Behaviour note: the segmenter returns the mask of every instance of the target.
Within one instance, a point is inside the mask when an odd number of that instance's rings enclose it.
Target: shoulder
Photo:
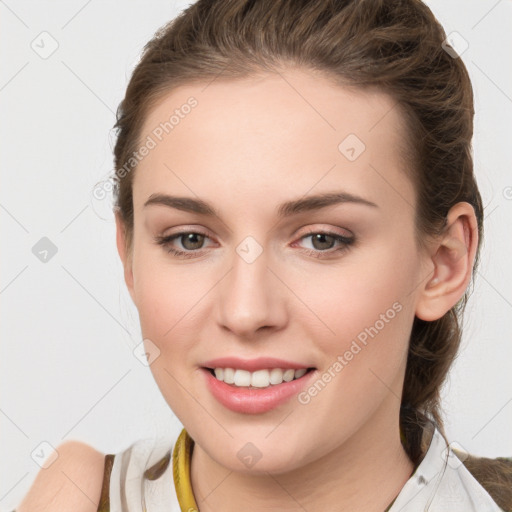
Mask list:
[[[17,508],[15,512],[41,512],[50,511],[55,512],[73,510],[77,512],[96,512],[101,493],[105,460],[105,455],[85,443],[78,441],[66,441],[56,448],[58,456],[47,468],[40,470],[26,496]]]
[[[114,455],[108,486],[108,507],[104,506],[105,510],[119,511],[130,509],[132,505],[136,510],[140,510],[140,503],[145,503],[148,509],[152,511],[152,506],[160,507],[163,502],[169,512],[177,512],[181,510],[178,502],[173,474],[173,465],[172,461],[174,441],[174,437],[152,438],[139,439],[133,442],[123,450]],[[104,510],[100,506],[99,510]]]

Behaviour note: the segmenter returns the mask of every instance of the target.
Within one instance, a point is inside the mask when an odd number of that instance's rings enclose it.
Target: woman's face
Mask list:
[[[396,428],[409,339],[421,282],[427,278],[423,259],[414,242],[415,193],[399,154],[405,134],[394,102],[384,94],[350,91],[304,71],[288,69],[283,75],[269,75],[235,82],[215,80],[207,84],[183,86],[172,91],[149,112],[142,129],[140,158],[133,184],[134,228],[132,261],[127,264],[127,283],[138,311],[151,369],[163,396],[200,448],[219,464],[236,471],[282,471],[300,467],[333,451],[350,447],[351,441],[375,438],[383,430]],[[228,383],[219,381],[208,368],[214,368]],[[157,240],[184,233],[163,245]],[[311,369],[304,375],[292,370]]]

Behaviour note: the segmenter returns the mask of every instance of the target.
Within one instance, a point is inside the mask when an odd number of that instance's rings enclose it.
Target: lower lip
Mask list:
[[[227,408],[235,412],[247,414],[257,414],[264,413],[273,409],[284,403],[303,389],[315,372],[314,370],[308,372],[303,376],[292,381],[270,386],[266,388],[257,388],[235,387],[217,379],[211,374],[209,370],[203,368],[202,370],[206,377],[208,388],[216,399]]]

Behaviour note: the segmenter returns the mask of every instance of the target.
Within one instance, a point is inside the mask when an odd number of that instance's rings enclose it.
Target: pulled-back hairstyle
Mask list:
[[[474,176],[471,145],[474,113],[472,86],[465,66],[455,53],[446,51],[446,34],[428,7],[419,0],[199,0],[158,31],[146,46],[129,82],[125,97],[118,107],[116,129],[114,190],[115,208],[125,226],[127,251],[131,252],[133,236],[133,208],[132,185],[136,166],[128,173],[125,165],[140,146],[141,128],[149,110],[163,97],[178,86],[217,79],[234,80],[283,69],[288,65],[318,72],[341,85],[363,89],[376,88],[392,98],[405,123],[406,172],[415,187],[417,202],[415,221],[417,242],[420,246],[431,236],[440,235],[446,226],[446,214],[457,202],[466,201],[474,207],[478,228],[478,244],[472,278],[476,274],[483,231],[483,210],[481,198]],[[460,345],[462,316],[468,299],[468,290],[460,301],[442,317],[434,321],[424,321],[416,317],[412,329],[400,413],[403,447],[416,465],[425,453],[429,430],[435,424],[444,436],[440,404],[440,390]],[[494,479],[493,497],[502,508],[512,508],[511,471],[503,460],[499,470],[505,480],[496,485],[494,465],[472,456],[464,463],[487,489]]]

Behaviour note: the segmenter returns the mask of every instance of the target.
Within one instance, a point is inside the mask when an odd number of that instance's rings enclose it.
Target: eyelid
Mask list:
[[[174,228],[170,228],[163,231],[160,237],[167,237],[172,236],[175,234],[183,234],[193,232],[207,236],[211,238],[211,232],[207,229],[201,226],[195,225],[179,225]]]
[[[334,235],[341,236],[345,238],[350,238],[354,236],[352,232],[347,229],[343,228],[339,228],[322,226],[313,226],[312,228],[309,224],[305,233],[300,235],[299,238],[309,235],[319,233],[326,233]],[[343,232],[340,231],[343,230]]]
[[[185,235],[190,234],[195,234],[203,236],[207,239],[214,241],[213,239],[207,231],[200,228],[181,228],[180,226],[179,231],[171,232],[166,234],[153,236],[153,239],[158,243],[162,245],[164,244],[169,244],[174,241],[179,239]],[[204,247],[196,250],[191,250],[185,251],[192,254],[197,253],[205,249]],[[183,249],[176,249],[180,251]]]
[[[301,235],[290,245],[295,246],[299,242],[312,236],[312,235],[319,234],[330,237],[334,239],[339,243],[346,245],[344,246],[352,245],[356,241],[356,237],[352,234],[347,236],[340,233],[336,231],[327,229],[312,229]],[[328,255],[329,254],[336,251],[338,249],[328,249],[323,251],[304,248],[306,252],[311,252]]]
[[[182,235],[190,233],[196,233],[204,236],[212,240],[214,238],[208,230],[201,227],[196,227],[193,225],[184,225],[177,228],[178,230],[174,232],[172,231],[168,233],[165,230],[162,235],[154,237],[157,239],[169,238],[176,235],[175,239]],[[303,233],[297,236],[299,240],[309,235],[320,233],[326,233],[324,234],[334,235],[349,239],[354,237],[353,233],[352,233],[346,229],[343,230],[349,234],[337,231],[342,228],[320,227],[312,227],[308,224],[307,230]]]

